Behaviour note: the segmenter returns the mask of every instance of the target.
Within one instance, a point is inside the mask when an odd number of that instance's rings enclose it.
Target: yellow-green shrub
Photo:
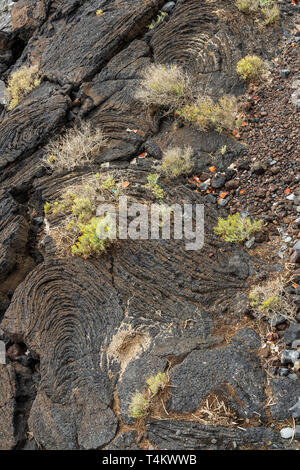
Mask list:
[[[149,174],[147,177],[147,179],[148,183],[144,186],[148,189],[151,190],[152,194],[154,195],[156,199],[163,199],[165,196],[165,194],[162,188],[159,186],[157,182],[159,178],[159,174]]]
[[[155,376],[151,376],[146,382],[153,396],[157,394],[160,390],[163,390],[166,386],[168,382],[168,379],[166,373],[162,373],[160,372]]]
[[[265,17],[265,23],[266,25],[275,23],[279,20],[280,16],[280,12],[278,6],[276,5],[272,6],[274,7],[268,8],[263,8],[262,11]]]
[[[99,223],[105,218],[93,217],[88,223],[84,224],[80,223],[78,227],[81,234],[78,238],[77,244],[72,245],[71,250],[72,254],[77,255],[85,259],[89,257],[94,255],[98,255],[105,251],[107,244],[107,240],[100,239],[98,236]],[[109,229],[108,224],[107,226],[107,232]]]
[[[150,403],[150,399],[144,396],[144,394],[136,392],[132,397],[131,402],[129,406],[129,416],[136,419],[140,419],[147,415],[147,413],[149,409]]]
[[[16,107],[21,99],[29,93],[35,88],[39,86],[41,82],[37,66],[29,67],[25,66],[12,73],[8,80],[8,86],[6,89],[6,93],[9,104],[8,105],[8,109],[11,110]]]
[[[239,61],[237,65],[237,70],[236,68],[238,74],[243,80],[250,81],[258,82],[262,80],[266,72],[266,68],[264,63],[258,56],[252,55],[248,55]]]
[[[236,97],[225,95],[215,103],[210,97],[200,97],[195,105],[186,105],[182,108],[177,110],[178,115],[187,121],[196,123],[200,129],[206,131],[210,129],[215,129],[219,132],[230,132],[239,127],[240,123],[238,116],[237,102]]]
[[[249,14],[255,12],[257,12],[259,8],[259,0],[237,0],[235,3],[236,7],[241,11],[244,13]]]
[[[115,195],[111,194],[112,182],[114,189],[117,185],[110,176],[103,182],[99,174],[89,179],[89,184],[84,184],[68,190],[57,200],[51,203],[46,202],[44,207],[45,214],[62,215],[64,218],[58,217],[59,223],[50,228],[50,232],[55,240],[59,252],[65,255],[70,249],[73,255],[77,255],[85,258],[102,253],[116,236],[114,223],[108,214],[104,217],[96,217],[96,212],[99,201],[99,196],[109,195],[110,198],[115,198]]]
[[[131,401],[129,405],[129,416],[138,419],[144,418],[149,413],[151,404],[157,394],[165,388],[168,384],[168,377],[166,373],[159,372],[157,375],[153,376],[146,380],[147,388],[142,393],[136,392],[132,397]]]
[[[280,12],[278,6],[274,2],[274,0],[237,0],[235,4],[239,10],[246,14],[257,13],[261,12],[265,17],[265,21],[264,21],[266,25],[275,23],[279,20],[280,16]]]
[[[218,217],[218,225],[213,228],[215,234],[221,236],[226,242],[230,242],[237,243],[249,239],[252,234],[256,232],[261,230],[263,223],[262,221],[252,220],[246,217],[241,217],[239,213],[235,213],[237,214],[227,216],[227,219],[222,218]]]

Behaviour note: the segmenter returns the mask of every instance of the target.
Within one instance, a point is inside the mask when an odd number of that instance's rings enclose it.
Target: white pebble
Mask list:
[[[293,437],[294,431],[292,428],[288,427],[284,428],[280,431],[280,433],[281,437],[284,439],[288,439]]]

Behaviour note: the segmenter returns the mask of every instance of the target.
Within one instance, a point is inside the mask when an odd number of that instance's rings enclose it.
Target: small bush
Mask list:
[[[277,5],[275,5],[271,8],[263,8],[262,11],[265,17],[265,24],[267,25],[276,23],[280,18],[280,13],[279,9]]]
[[[46,202],[44,206],[45,215],[58,215],[58,222],[47,229],[56,242],[57,250],[61,255],[66,255],[70,250],[72,254],[86,258],[101,254],[112,242],[116,237],[116,229],[114,221],[112,221],[109,214],[104,217],[96,217],[96,213],[99,202],[99,198],[103,200],[107,199],[113,201],[116,197],[115,189],[118,194],[121,190],[111,176],[103,181],[100,175],[96,174],[88,180],[88,184],[83,184],[69,189],[57,200],[51,203]]]
[[[296,307],[290,299],[285,296],[284,291],[284,284],[281,278],[277,278],[267,282],[263,285],[257,286],[251,290],[249,294],[250,304],[254,313],[260,318],[262,317],[266,317],[271,319],[278,315],[280,315],[289,320],[295,321]]]
[[[149,174],[147,177],[147,179],[148,183],[144,186],[148,189],[151,190],[152,194],[154,195],[156,199],[163,199],[165,196],[165,194],[162,188],[159,186],[157,182],[159,178],[159,174]]]
[[[106,250],[107,244],[110,239],[111,220],[108,214],[106,217],[98,218],[100,217],[93,217],[88,223],[84,224],[79,223],[78,227],[81,233],[76,244],[72,245],[71,250],[72,254],[77,255],[85,259],[90,257],[94,255],[98,255]],[[106,239],[99,238],[99,232],[102,228],[103,225],[104,230],[107,234]]]
[[[275,23],[279,20],[280,16],[280,12],[278,6],[274,4],[274,0],[237,0],[235,4],[239,10],[246,14],[256,13],[261,12],[265,17],[265,21],[264,21],[266,25]]]
[[[21,99],[29,93],[35,88],[39,86],[41,82],[39,75],[38,69],[36,66],[28,67],[24,66],[15,72],[14,71],[8,80],[8,86],[6,90],[7,99],[9,103],[8,105],[8,109],[11,110],[16,107]]]
[[[46,153],[46,157],[43,161],[43,165],[59,171],[66,170],[70,170],[78,166],[80,166],[88,162],[102,150],[107,145],[107,141],[100,129],[93,129],[90,123],[86,122],[79,127],[75,127],[71,128],[64,134],[48,144],[45,149]]]
[[[252,55],[254,56],[248,55],[239,61],[237,65],[237,72],[242,79],[246,81],[251,81],[258,82],[263,79],[266,72],[266,68],[264,63],[258,56]]]
[[[146,382],[152,394],[152,396],[156,395],[159,391],[164,389],[166,386],[168,381],[166,373],[162,373],[160,372],[155,376],[151,376]]]
[[[136,98],[142,102],[145,106],[151,106],[151,105],[165,108],[170,112],[174,112],[176,108],[180,107],[189,99],[191,94],[190,87],[190,82],[188,77],[177,65],[168,65],[152,64],[143,71],[140,87],[136,94]]]
[[[182,108],[177,110],[177,114],[188,122],[196,123],[201,130],[206,131],[210,129],[215,129],[219,132],[230,132],[239,127],[240,123],[238,116],[238,112],[237,101],[235,97],[227,95],[223,97],[216,103],[209,97],[200,97],[195,105],[186,105]]]
[[[261,230],[263,223],[262,221],[251,220],[250,218],[240,216],[239,213],[233,215],[229,215],[227,219],[218,218],[218,225],[213,228],[215,234],[221,236],[226,242],[230,242],[237,243],[249,239],[252,234],[256,232]]]
[[[241,11],[246,14],[251,14],[249,13],[257,12],[259,8],[259,0],[237,0],[235,3],[236,7]]]
[[[133,418],[140,419],[146,416],[148,412],[150,404],[150,399],[145,397],[142,393],[135,393],[132,397],[131,404],[130,402],[129,409],[129,416]]]
[[[167,149],[163,154],[163,158],[162,161],[161,170],[165,175],[171,178],[175,178],[180,175],[184,174],[189,173],[192,167],[191,158],[193,154],[193,149],[190,147],[186,147],[183,149],[177,147]]]

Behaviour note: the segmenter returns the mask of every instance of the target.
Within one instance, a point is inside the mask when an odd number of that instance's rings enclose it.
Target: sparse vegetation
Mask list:
[[[146,382],[153,396],[157,394],[160,390],[162,390],[166,387],[167,383],[167,377],[166,373],[162,373],[160,372],[155,376],[153,376],[149,378]]]
[[[175,178],[180,175],[184,174],[189,173],[192,167],[191,157],[193,154],[193,149],[188,146],[182,149],[178,147],[168,148],[163,154],[161,169],[162,173],[171,178]]]
[[[295,319],[296,307],[291,300],[292,299],[287,298],[284,292],[284,281],[278,277],[276,279],[268,281],[265,284],[254,287],[249,294],[250,304],[254,312],[259,318],[264,317],[271,319],[277,315],[281,315],[285,318],[293,321]]]
[[[52,203],[46,202],[44,208],[45,215],[52,215],[64,216],[58,218],[59,223],[50,228],[50,234],[56,243],[58,252],[65,255],[70,250],[72,254],[86,258],[100,254],[115,240],[117,227],[108,213],[102,217],[96,217],[96,212],[99,202],[99,198],[115,199],[121,190],[111,176],[104,180],[97,174],[89,179],[88,183],[68,189],[60,198]]]
[[[182,69],[175,65],[168,65],[152,64],[143,71],[140,87],[136,94],[136,98],[142,102],[145,106],[153,106],[164,107],[168,112],[172,112],[186,103],[191,97],[190,81],[188,75],[182,71]]]
[[[280,16],[280,12],[278,7],[273,0],[237,0],[235,4],[240,11],[246,14],[258,13],[261,12],[265,17],[265,21],[264,21],[266,25],[275,23],[279,20]]]
[[[239,10],[240,11],[246,14],[251,14],[249,13],[257,12],[259,8],[259,0],[237,0],[235,3],[236,6]]]
[[[149,174],[147,178],[148,183],[145,186],[146,188],[150,190],[156,199],[163,199],[165,196],[165,194],[163,190],[158,184],[157,182],[159,178],[159,174]]]
[[[266,25],[275,23],[279,20],[280,16],[280,12],[278,6],[276,5],[272,6],[274,7],[268,8],[263,8],[262,11],[265,17],[265,23]]]
[[[152,376],[146,380],[147,388],[142,393],[136,392],[132,397],[131,401],[129,405],[129,416],[138,419],[144,418],[149,413],[152,402],[158,394],[166,388],[168,384],[168,377],[166,373],[159,372],[156,376]]]
[[[150,398],[145,397],[142,393],[141,393],[136,392],[132,397],[131,404],[130,402],[129,409],[129,416],[136,419],[140,419],[146,416],[149,409],[150,403]]]
[[[254,56],[248,55],[240,60],[237,65],[237,73],[243,80],[247,81],[260,82],[265,75],[266,71],[266,67],[263,61],[257,56],[253,55]]]
[[[178,115],[187,121],[196,123],[201,130],[206,131],[210,129],[215,129],[219,132],[230,132],[239,127],[240,121],[238,118],[237,102],[235,97],[226,95],[219,99],[216,104],[211,97],[200,97],[195,105],[186,105],[182,108],[177,110]]]
[[[225,426],[235,426],[238,424],[239,420],[235,412],[222,400],[218,396],[214,394],[210,394],[205,400],[205,402],[201,405],[197,411],[197,414],[193,414],[193,416],[196,420],[202,424],[206,425]]]
[[[105,217],[93,217],[87,224],[81,223],[78,226],[81,233],[76,244],[72,245],[71,250],[72,254],[80,256],[85,259],[90,257],[94,255],[98,255],[102,252],[106,250],[107,243],[110,239],[112,228],[112,222],[108,213]],[[106,232],[106,239],[99,238],[99,231]]]
[[[157,19],[154,19],[148,27],[151,30],[156,26],[161,23],[168,14],[168,13],[161,11],[160,11],[156,18]]]
[[[225,144],[220,150],[221,155],[224,156],[227,150],[227,146]]]
[[[261,220],[252,220],[247,217],[241,217],[239,213],[235,213],[237,214],[227,216],[227,219],[222,218],[218,217],[218,225],[213,228],[215,234],[220,236],[227,242],[239,243],[250,238],[251,235],[256,232],[261,230],[263,223]]]
[[[24,66],[15,72],[12,73],[8,80],[8,87],[6,88],[6,92],[8,103],[8,109],[11,110],[15,108],[23,97],[24,97],[34,89],[40,85],[41,81],[39,76],[38,67],[34,66],[28,67]]]
[[[66,132],[55,140],[51,141],[45,148],[46,156],[42,164],[54,170],[60,171],[65,170],[71,170],[88,162],[95,156],[107,145],[107,141],[100,129],[94,129],[89,122],[83,122],[80,127],[75,126],[66,131]]]

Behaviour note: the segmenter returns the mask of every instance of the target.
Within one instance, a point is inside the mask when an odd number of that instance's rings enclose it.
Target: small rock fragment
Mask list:
[[[288,69],[282,69],[281,68],[280,73],[281,78],[287,78],[290,74],[290,70]]]
[[[294,430],[292,428],[288,427],[284,428],[280,431],[281,438],[282,437],[284,439],[288,439],[292,438],[294,434]]]
[[[299,358],[299,352],[292,350],[283,350],[282,353],[281,358],[281,362],[283,365],[294,364]]]

